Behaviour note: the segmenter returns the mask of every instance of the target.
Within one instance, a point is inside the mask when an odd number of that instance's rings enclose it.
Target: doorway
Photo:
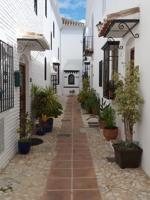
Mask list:
[[[130,51],[130,62],[133,67],[134,67],[135,59],[135,48],[131,48]]]
[[[24,119],[23,121],[26,111],[26,66],[23,64],[21,64],[19,65],[20,69],[20,127],[23,127],[24,125]]]

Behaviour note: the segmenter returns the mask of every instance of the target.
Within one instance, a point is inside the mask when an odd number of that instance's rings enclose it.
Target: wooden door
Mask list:
[[[21,64],[20,65],[20,127],[23,127],[23,116],[25,115],[26,111],[26,69],[25,65]]]

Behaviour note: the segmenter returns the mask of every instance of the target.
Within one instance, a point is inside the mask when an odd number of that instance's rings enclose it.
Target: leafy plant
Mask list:
[[[108,109],[106,108],[110,106],[110,104],[107,104],[106,100],[103,99],[105,98],[101,98],[100,101],[99,114],[99,120],[104,120],[104,117],[105,109]]]
[[[98,98],[94,89],[91,89],[88,94],[87,98],[85,100],[85,107],[86,111],[90,114],[97,114],[95,115],[99,114],[99,109],[100,103],[99,98]]]
[[[90,93],[89,80],[87,77],[84,77],[83,80],[83,88],[80,92],[78,96],[78,100],[81,104],[82,108],[85,108],[85,102],[87,98],[88,98],[90,94],[88,93]]]
[[[140,119],[140,110],[141,106],[143,103],[144,102],[142,97],[139,92],[139,87],[140,79],[139,68],[137,67],[135,67],[131,64],[129,64],[126,68],[126,72],[125,77],[123,77],[119,74],[115,74],[114,76],[115,86],[116,87],[115,94],[115,101],[114,101],[117,107],[117,113],[122,116],[122,121],[124,122],[124,126],[126,139],[127,142],[132,142],[133,140],[133,127],[136,122]]]
[[[18,127],[17,131],[20,135],[19,136],[20,140],[26,142],[24,141],[28,141],[30,139],[33,127],[33,122],[29,117],[28,113],[25,113],[25,114],[21,116],[21,120],[22,120],[23,124],[19,129]]]
[[[104,108],[106,109],[103,110],[103,118],[106,123],[106,127],[108,128],[112,128],[116,127],[116,125],[115,118],[116,120],[115,115],[115,111],[112,107],[108,106]]]
[[[33,115],[37,118],[41,118],[42,120],[42,116],[45,115],[48,117],[57,117],[62,114],[62,106],[59,102],[57,96],[55,95],[50,87],[46,88],[37,88],[36,91],[33,96],[32,103],[32,111]]]
[[[139,149],[139,147],[136,143],[132,142],[127,141],[129,142],[120,141],[119,143],[113,144],[114,148],[116,145],[117,148],[121,150],[128,149],[128,150]]]

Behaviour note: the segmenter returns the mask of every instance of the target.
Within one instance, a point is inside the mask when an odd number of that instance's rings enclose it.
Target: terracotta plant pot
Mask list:
[[[125,148],[127,149],[121,149],[119,148],[115,145],[113,145],[115,154],[115,159],[116,163],[120,166],[120,168],[124,169],[125,168],[136,168],[140,166],[142,154],[143,150],[139,147],[131,149]]]
[[[106,126],[103,130],[103,134],[105,138],[107,141],[114,140],[117,138],[118,134],[118,128],[117,127],[111,128],[107,128]]]

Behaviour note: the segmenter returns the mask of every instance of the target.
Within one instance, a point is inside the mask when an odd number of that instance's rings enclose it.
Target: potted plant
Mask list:
[[[88,98],[90,90],[89,82],[89,78],[88,77],[84,77],[83,75],[83,88],[80,92],[78,96],[78,100],[81,104],[81,106],[84,110],[85,108],[85,103],[87,98]]]
[[[50,87],[48,88],[38,88],[36,91],[32,100],[32,112],[36,119],[38,118],[39,120],[39,124],[37,134],[42,135],[46,133],[47,132],[51,132],[53,127],[53,118],[57,118],[58,116],[62,114],[62,106],[59,102],[56,95],[55,95]]]
[[[116,87],[115,94],[115,103],[117,108],[117,112],[120,116],[121,115],[124,126],[125,140],[113,145],[114,147],[115,155],[115,159],[121,168],[135,168],[139,166],[141,161],[142,151],[142,150],[133,140],[133,130],[134,126],[136,123],[140,118],[140,108],[143,103],[143,99],[139,92],[139,85],[140,81],[139,68],[135,67],[131,64],[130,65],[126,67],[126,70],[125,77],[121,77],[118,73],[114,75],[115,87]]]
[[[31,140],[31,135],[33,127],[33,121],[28,117],[28,113],[26,113],[20,117],[23,119],[20,119],[24,122],[22,126],[23,127],[18,128],[17,131],[19,134],[18,146],[18,150],[20,154],[28,154],[30,150],[31,145],[30,138]]]
[[[96,94],[96,91],[94,89],[90,89],[88,95],[88,96],[85,100],[85,101],[84,105],[86,110],[89,114],[98,115],[99,113],[99,108],[100,104],[99,99]]]
[[[104,118],[105,108],[106,110],[108,106],[109,108],[110,104],[107,104],[106,100],[105,102],[103,98],[100,99],[99,115],[99,125],[102,130],[106,125],[106,123]]]
[[[103,114],[104,119],[105,123],[105,126],[103,130],[103,134],[107,141],[113,140],[117,138],[118,134],[118,127],[116,127],[115,116],[115,110],[110,106],[108,106],[104,109]]]

